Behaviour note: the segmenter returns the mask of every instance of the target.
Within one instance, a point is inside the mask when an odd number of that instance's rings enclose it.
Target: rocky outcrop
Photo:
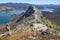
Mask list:
[[[34,6],[30,5],[26,11],[16,22],[16,23],[22,20],[23,19],[27,18],[28,17],[33,16],[33,18],[39,20],[40,18],[41,15],[42,17],[42,12],[39,10]]]
[[[24,24],[22,25],[28,25],[28,24],[36,21],[36,20],[40,21],[40,19],[41,21],[40,16],[42,16],[42,12],[39,10],[34,6],[30,5],[26,11],[26,12],[23,13],[15,17],[15,19],[13,18],[14,19],[12,24],[11,22],[11,29],[15,29],[18,25]],[[4,31],[3,34],[6,30],[7,29],[3,30]],[[1,32],[2,32],[2,31],[1,31]]]

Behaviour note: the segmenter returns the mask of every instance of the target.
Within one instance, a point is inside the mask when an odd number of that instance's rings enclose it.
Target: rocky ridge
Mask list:
[[[18,17],[17,18],[14,23],[12,27],[11,28],[15,29],[10,32],[12,32],[11,36],[7,35],[7,34],[1,37],[0,40],[60,40],[60,38],[57,33],[56,30],[55,30],[51,28],[50,28],[43,23],[40,17],[43,16],[42,12],[38,10],[35,6],[32,6],[30,5],[26,12],[22,15]]]

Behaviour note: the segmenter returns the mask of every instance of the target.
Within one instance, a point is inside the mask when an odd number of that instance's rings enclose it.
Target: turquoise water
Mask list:
[[[45,7],[46,8],[40,10],[44,11],[53,12],[54,9],[47,8]]]
[[[6,23],[11,19],[11,15],[16,14],[22,14],[20,13],[24,12],[24,10],[15,10],[7,12],[4,11],[0,11],[0,24],[2,24]],[[47,11],[52,12],[53,9],[44,8],[44,9],[41,10],[43,11]]]
[[[25,11],[21,10],[14,10],[12,11],[7,12],[3,11],[0,11],[0,24],[2,24],[6,23],[11,19],[11,15],[16,14],[20,14]]]

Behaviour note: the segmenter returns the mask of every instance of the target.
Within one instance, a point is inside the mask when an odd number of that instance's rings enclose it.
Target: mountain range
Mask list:
[[[18,10],[22,9],[20,10],[26,10],[29,5],[32,5],[27,3],[2,3],[1,2],[0,7],[5,7],[3,6],[10,7],[15,8],[16,9],[20,9]],[[40,9],[47,8],[56,9],[60,9],[60,5],[58,4],[59,5],[51,4],[40,5],[31,4],[39,8]]]

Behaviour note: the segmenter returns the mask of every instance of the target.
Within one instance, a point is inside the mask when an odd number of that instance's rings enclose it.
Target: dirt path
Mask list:
[[[25,31],[29,29],[24,29],[26,30],[23,29],[21,30],[20,30],[17,32],[12,34],[11,36],[7,35],[0,39],[3,40],[22,40],[23,37],[29,35],[33,34],[33,32],[29,31]]]

